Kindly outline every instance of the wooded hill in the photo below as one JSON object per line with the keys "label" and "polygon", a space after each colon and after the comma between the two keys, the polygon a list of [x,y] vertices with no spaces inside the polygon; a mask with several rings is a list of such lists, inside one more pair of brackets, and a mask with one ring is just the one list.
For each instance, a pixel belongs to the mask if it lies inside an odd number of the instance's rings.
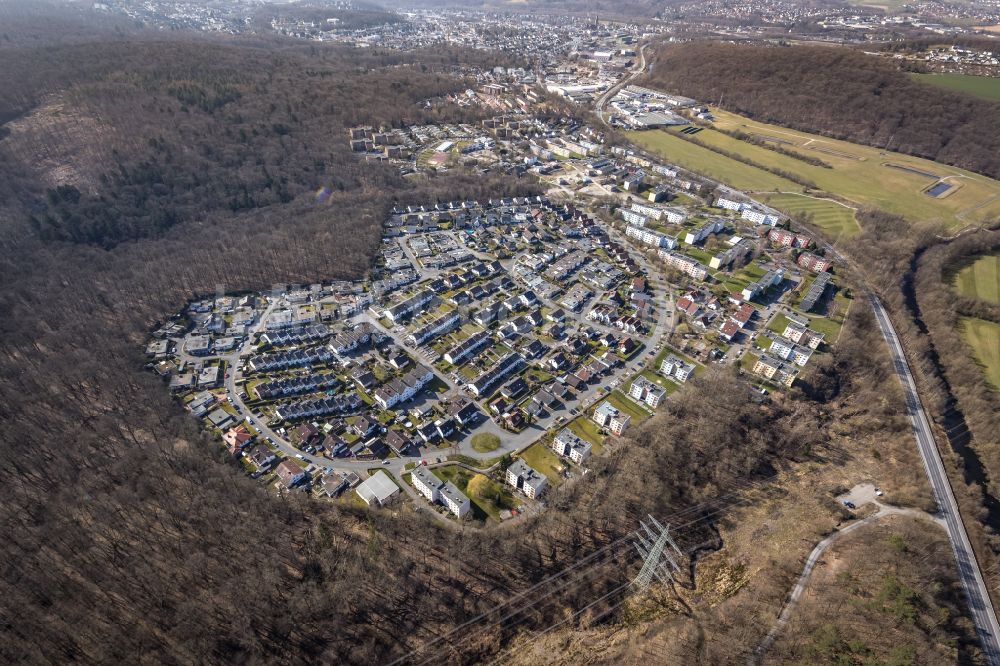
{"label": "wooded hill", "polygon": [[922,84],[882,59],[844,48],[794,46],[790,47],[737,45],[706,42],[695,42],[662,47],[655,55],[655,63],[646,85],[689,96],[759,120],[927,158],[974,171],[997,179],[1000,175],[1000,104]]}
{"label": "wooded hill", "polygon": [[[209,48],[200,42],[100,46],[11,56],[1,90],[17,124],[32,119],[31,142],[19,142],[18,126],[1,142],[4,191],[0,213],[0,482],[6,491],[0,507],[0,661],[7,663],[205,662],[373,664],[389,662],[630,532],[647,511],[663,517],[798,459],[817,458],[846,406],[851,443],[909,437],[886,362],[869,356],[877,331],[871,321],[832,355],[806,390],[764,405],[729,371],[717,369],[690,383],[671,405],[609,456],[595,460],[587,477],[552,496],[542,515],[493,530],[446,531],[423,513],[376,511],[273,495],[247,476],[169,395],[162,382],[143,369],[142,350],[151,328],[195,295],[213,293],[219,283],[231,290],[265,290],[269,285],[363,276],[380,241],[381,224],[392,204],[517,195],[538,191],[534,181],[449,174],[403,181],[390,172],[345,158],[345,124],[420,119],[410,102],[465,83],[409,64],[408,56],[321,49],[299,53],[233,44]],[[589,585],[556,592],[514,626],[462,632],[470,641],[431,654],[438,663],[488,662],[517,627],[539,629],[618,585],[631,569],[609,561],[589,573]],[[729,656],[746,653],[767,628],[762,621],[723,622],[708,604],[693,615],[696,625],[713,628]],[[58,159],[72,165],[80,197],[45,200]],[[78,215],[83,223],[44,235],[23,223],[29,214],[42,215]],[[771,609],[781,603],[788,588],[761,574],[752,598],[766,586]],[[712,519],[685,535],[719,545]],[[180,213],[163,228],[142,213],[147,207]],[[920,470],[903,449],[880,464]],[[101,227],[103,208],[121,206],[120,226]],[[329,203],[317,204],[309,189],[337,183]],[[156,164],[159,181],[134,181],[143,164]],[[256,205],[230,208],[230,195],[244,189]],[[29,143],[42,146],[52,162],[30,159]],[[739,618],[745,594],[726,606]],[[482,58],[456,52],[441,59]],[[933,593],[954,603],[947,588]],[[691,634],[692,650],[706,642]]]}
{"label": "wooded hill", "polygon": [[0,117],[18,117],[7,125],[7,137],[0,145],[0,161],[10,197],[18,197],[31,212],[30,224],[43,239],[94,243],[105,246],[158,233],[185,221],[284,204],[324,186],[333,192],[370,192],[405,189],[396,167],[359,164],[349,148],[344,126],[476,120],[477,113],[450,104],[427,108],[421,101],[463,89],[464,82],[446,73],[451,64],[448,52],[386,56],[346,49],[237,48],[215,44],[189,45],[167,42],[139,42],[18,51],[7,58],[1,86]]}

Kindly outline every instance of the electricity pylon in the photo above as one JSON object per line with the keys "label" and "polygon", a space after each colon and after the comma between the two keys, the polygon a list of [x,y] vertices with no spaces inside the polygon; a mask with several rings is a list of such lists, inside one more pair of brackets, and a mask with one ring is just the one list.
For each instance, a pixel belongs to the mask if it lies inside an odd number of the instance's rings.
{"label": "electricity pylon", "polygon": [[669,526],[665,527],[658,522],[655,518],[649,515],[649,523],[644,521],[640,522],[642,529],[638,531],[638,542],[634,545],[645,561],[639,573],[633,581],[633,585],[641,591],[646,591],[655,576],[662,584],[668,584],[674,580],[674,574],[680,572],[680,567],[674,556],[683,557],[683,554],[670,535]]}

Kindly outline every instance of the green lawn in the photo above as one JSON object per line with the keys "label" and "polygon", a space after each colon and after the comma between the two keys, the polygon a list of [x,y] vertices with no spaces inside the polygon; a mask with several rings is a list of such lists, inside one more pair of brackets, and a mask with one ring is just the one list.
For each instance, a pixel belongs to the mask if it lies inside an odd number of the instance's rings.
{"label": "green lawn", "polygon": [[1000,101],[1000,78],[948,73],[942,74],[930,73],[928,74],[912,74],[913,78],[923,83],[950,90],[968,94],[992,101]]}
{"label": "green lawn", "polygon": [[658,371],[664,359],[669,355],[673,355],[678,358],[699,368],[703,367],[702,364],[692,358],[668,345],[664,344],[663,348],[656,356],[652,365],[653,371]]}
{"label": "green lawn", "polygon": [[632,418],[632,425],[635,425],[649,418],[649,413],[645,411],[623,393],[615,389],[607,398],[610,403],[615,407]]}
{"label": "green lawn", "polygon": [[496,494],[490,497],[480,497],[470,494],[468,490],[468,483],[476,474],[457,465],[449,465],[435,468],[432,473],[441,479],[452,483],[468,496],[472,505],[472,512],[475,519],[482,520],[492,519],[499,522],[500,518],[499,514],[501,510],[516,508],[517,502],[513,495],[501,484],[491,481],[490,485]]}
{"label": "green lawn", "polygon": [[603,451],[603,443],[604,437],[601,435],[597,426],[592,420],[585,416],[580,416],[569,423],[568,426],[572,432],[582,439],[591,443],[593,455],[600,455]]}
{"label": "green lawn", "polygon": [[[818,189],[855,204],[876,207],[918,223],[931,224],[939,220],[948,227],[960,227],[993,219],[1000,211],[1000,182],[960,169],[913,157],[757,122],[725,111],[714,110],[716,128],[779,139],[783,150],[822,160],[832,168],[824,168],[708,128],[697,134],[704,147],[680,139],[672,129],[629,133],[629,137],[639,145],[664,156],[667,160],[717,179],[739,189],[763,193],[802,193],[802,186],[772,173],[724,156],[713,149],[739,154],[754,162],[776,170],[795,174],[815,184]],[[890,163],[945,178],[959,186],[943,197],[933,198],[922,192],[935,181],[925,176],[886,165]],[[830,224],[844,228],[843,213],[834,214],[828,205],[819,209]],[[782,201],[796,210],[806,210],[804,202],[789,198]]]}
{"label": "green lawn", "polygon": [[1000,303],[1000,254],[981,256],[972,263],[962,268],[955,277],[953,283],[960,294],[994,303]]}
{"label": "green lawn", "polygon": [[789,193],[765,195],[761,197],[763,201],[795,219],[799,214],[804,215],[807,222],[821,229],[829,236],[834,239],[850,237],[860,231],[860,227],[855,217],[854,210],[846,206],[830,200],[816,199],[803,195]]}
{"label": "green lawn", "polygon": [[473,436],[471,440],[471,445],[474,450],[480,453],[489,453],[500,447],[500,439],[497,435],[490,433],[480,433]]}
{"label": "green lawn", "polygon": [[569,465],[560,460],[558,456],[542,442],[537,442],[524,451],[519,456],[527,464],[547,477],[550,484],[554,486],[559,485],[563,479],[560,473]]}
{"label": "green lawn", "polygon": [[781,335],[789,323],[788,317],[778,312],[767,325],[767,329],[777,333]]}
{"label": "green lawn", "polygon": [[996,390],[1000,390],[1000,324],[974,318],[961,318],[959,325],[962,336],[972,349],[973,356],[982,368],[987,380]]}
{"label": "green lawn", "polygon": [[827,344],[833,344],[838,338],[852,301],[844,295],[843,290],[838,290],[833,303],[829,317],[818,317],[805,315],[809,320],[809,328],[825,335],[825,340]]}

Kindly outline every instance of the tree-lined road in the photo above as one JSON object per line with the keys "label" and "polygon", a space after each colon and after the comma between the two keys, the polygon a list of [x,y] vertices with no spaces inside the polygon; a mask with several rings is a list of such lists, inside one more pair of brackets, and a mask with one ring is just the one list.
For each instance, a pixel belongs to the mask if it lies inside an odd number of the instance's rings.
{"label": "tree-lined road", "polygon": [[976,627],[988,664],[1000,664],[1000,626],[985,582],[971,544],[932,432],[931,426],[920,401],[916,386],[906,360],[899,340],[884,308],[878,299],[872,295],[870,301],[882,333],[890,349],[896,373],[904,389],[906,407],[914,432],[919,450],[955,554],[959,577],[966,591],[970,613]]}

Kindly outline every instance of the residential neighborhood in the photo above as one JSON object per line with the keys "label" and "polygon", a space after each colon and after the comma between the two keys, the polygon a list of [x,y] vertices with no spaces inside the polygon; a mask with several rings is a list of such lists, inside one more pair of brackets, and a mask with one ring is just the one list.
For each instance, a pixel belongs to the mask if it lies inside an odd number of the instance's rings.
{"label": "residential neighborhood", "polygon": [[[407,202],[396,205],[384,220],[382,245],[364,281],[277,285],[266,292],[201,296],[156,329],[146,349],[150,369],[162,377],[175,397],[253,477],[277,492],[302,492],[328,500],[429,511],[443,521],[504,521],[544,508],[547,494],[567,481],[585,476],[593,458],[618,445],[710,365],[732,365],[763,393],[795,388],[816,354],[828,353],[851,300],[834,278],[835,265],[804,231],[770,207],[646,155],[606,143],[604,133],[572,119],[536,116],[524,82],[496,73],[466,100],[500,112],[478,124],[385,128],[358,125],[346,137],[358,159],[389,160],[410,174],[458,167],[534,174],[546,190],[541,194],[473,200]],[[625,126],[683,123],[700,113],[697,101],[627,85],[611,98],[611,108]],[[614,76],[592,90],[579,87],[580,68],[550,80],[548,88],[576,103],[610,89]],[[593,54],[593,72],[630,59],[625,41],[617,49]]]}

